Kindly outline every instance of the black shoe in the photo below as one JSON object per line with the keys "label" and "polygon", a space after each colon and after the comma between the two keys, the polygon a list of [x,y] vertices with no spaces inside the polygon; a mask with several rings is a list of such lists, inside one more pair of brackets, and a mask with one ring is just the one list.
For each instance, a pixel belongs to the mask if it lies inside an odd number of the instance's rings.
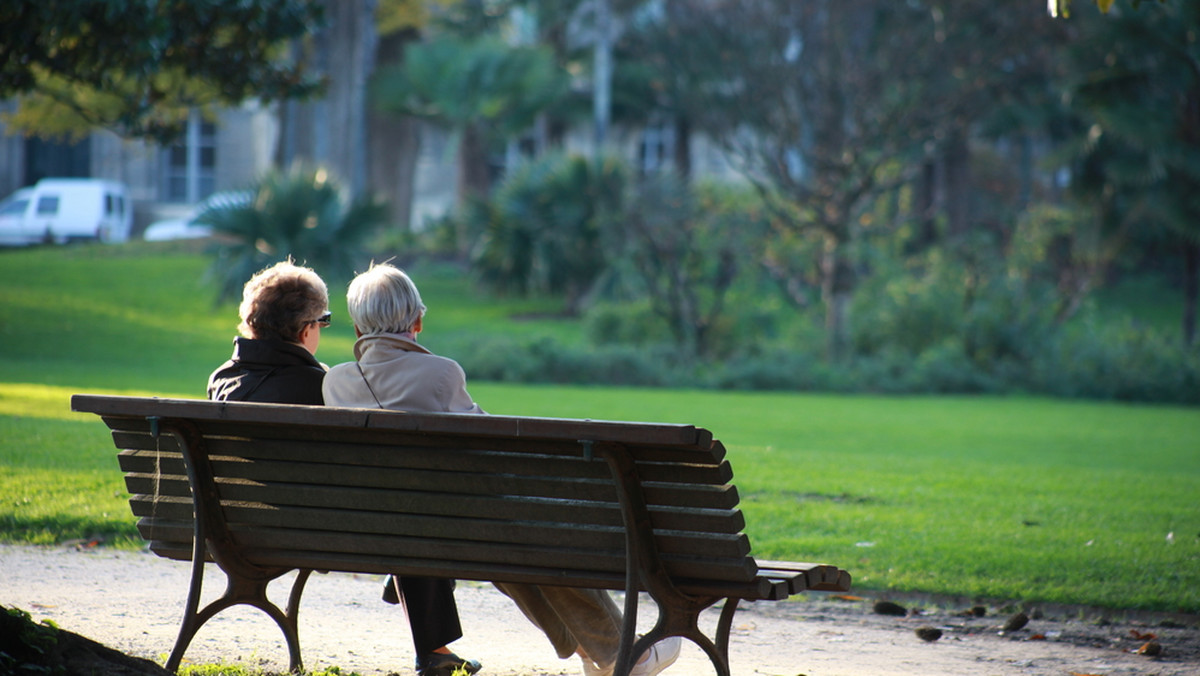
{"label": "black shoe", "polygon": [[464,670],[469,674],[476,674],[481,668],[481,663],[474,660],[466,660],[452,653],[431,653],[417,663],[417,670],[418,676],[454,676],[455,670]]}

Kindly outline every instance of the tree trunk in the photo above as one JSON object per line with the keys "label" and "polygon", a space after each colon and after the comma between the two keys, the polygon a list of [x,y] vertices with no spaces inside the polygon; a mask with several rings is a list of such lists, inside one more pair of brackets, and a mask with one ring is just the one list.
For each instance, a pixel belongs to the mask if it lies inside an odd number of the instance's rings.
{"label": "tree trunk", "polygon": [[1184,246],[1184,294],[1183,335],[1185,344],[1189,346],[1193,345],[1195,341],[1197,322],[1197,301],[1200,294],[1200,244],[1193,242],[1187,242]]}
{"label": "tree trunk", "polygon": [[836,362],[844,356],[848,342],[848,326],[847,315],[853,285],[851,264],[845,257],[844,246],[836,237],[829,235],[826,240],[821,262],[822,294],[825,307],[826,357],[829,362]]}
{"label": "tree trunk", "polygon": [[[473,198],[483,198],[488,195],[490,188],[490,175],[486,150],[486,143],[481,133],[474,124],[467,124],[462,132],[457,151],[457,168],[456,201],[460,207]],[[456,219],[458,223],[456,234],[456,248],[460,257],[466,258],[471,245],[466,227],[465,219]]]}
{"label": "tree trunk", "polygon": [[962,128],[952,128],[949,133],[949,140],[944,152],[945,203],[948,229],[948,233],[952,239],[958,240],[967,234],[970,224],[970,151],[967,130]]}
{"label": "tree trunk", "polygon": [[[372,191],[388,198],[391,223],[401,231],[410,231],[415,189],[415,180],[421,144],[420,124],[415,118],[398,116],[380,112],[370,106],[368,113],[368,120],[370,143],[367,148],[368,164],[368,185]],[[417,31],[405,31],[381,37],[376,54],[376,69],[402,62],[404,46],[419,37]]]}
{"label": "tree trunk", "polygon": [[924,251],[935,245],[937,241],[936,212],[937,164],[933,161],[928,159],[922,166],[916,189],[916,201],[914,207],[915,216],[917,223],[917,231],[908,248],[910,253],[916,253]]}
{"label": "tree trunk", "polygon": [[673,163],[676,171],[685,181],[691,178],[692,171],[692,161],[690,144],[692,127],[690,119],[683,115],[675,116],[675,139]]}
{"label": "tree trunk", "polygon": [[366,84],[375,61],[374,0],[350,0],[326,5],[330,18],[329,87],[327,100],[329,115],[329,150],[325,160],[350,189],[352,194],[360,194],[366,187],[367,162],[366,141],[367,118],[366,101]]}
{"label": "tree trunk", "polygon": [[474,124],[467,124],[461,135],[458,151],[458,165],[457,198],[460,205],[472,197],[483,197],[488,194],[490,187],[490,177],[488,164],[486,143],[480,130]]}

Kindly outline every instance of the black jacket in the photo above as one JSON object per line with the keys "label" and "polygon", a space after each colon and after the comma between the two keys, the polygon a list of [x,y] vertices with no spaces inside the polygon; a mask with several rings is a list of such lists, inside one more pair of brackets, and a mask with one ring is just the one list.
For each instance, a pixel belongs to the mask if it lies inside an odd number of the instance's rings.
{"label": "black jacket", "polygon": [[234,339],[234,350],[231,359],[210,375],[207,391],[208,399],[220,400],[319,405],[323,405],[322,384],[327,368],[301,345],[275,340],[261,340],[238,337]]}

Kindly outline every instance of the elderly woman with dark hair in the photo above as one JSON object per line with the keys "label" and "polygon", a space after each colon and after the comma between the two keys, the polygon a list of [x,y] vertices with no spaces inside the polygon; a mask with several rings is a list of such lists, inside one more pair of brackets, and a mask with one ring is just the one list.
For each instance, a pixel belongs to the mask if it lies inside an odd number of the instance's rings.
{"label": "elderly woman with dark hair", "polygon": [[[347,296],[349,313],[358,337],[354,350],[356,361],[333,366],[322,385],[325,399],[330,405],[428,412],[484,413],[467,392],[465,372],[457,362],[431,353],[417,342],[426,308],[414,283],[404,272],[388,264],[374,265],[351,282]],[[617,656],[623,615],[605,590],[494,582],[547,637],[560,658],[580,656],[585,676],[611,676]],[[642,655],[632,671],[632,676],[654,676],[674,662],[680,652],[680,639],[673,636],[654,645]]]}
{"label": "elderly woman with dark hair", "polygon": [[[281,262],[254,275],[244,288],[240,312],[239,337],[235,338],[233,357],[209,376],[208,397],[214,400],[323,405],[322,386],[328,368],[314,358],[320,342],[320,329],[328,327],[331,321],[326,283],[312,270],[289,261]],[[474,675],[480,668],[479,662],[458,658],[445,646],[463,636],[452,589],[447,581],[422,578],[396,578],[389,581],[383,600],[392,603],[402,602],[409,621],[417,657],[419,676],[451,676],[458,667]]]}
{"label": "elderly woman with dark hair", "polygon": [[207,391],[209,399],[319,405],[323,404],[321,386],[327,368],[315,358],[320,340],[320,329],[330,325],[327,285],[313,270],[283,261],[254,275],[245,286],[239,312],[241,320],[231,359],[210,375]]}

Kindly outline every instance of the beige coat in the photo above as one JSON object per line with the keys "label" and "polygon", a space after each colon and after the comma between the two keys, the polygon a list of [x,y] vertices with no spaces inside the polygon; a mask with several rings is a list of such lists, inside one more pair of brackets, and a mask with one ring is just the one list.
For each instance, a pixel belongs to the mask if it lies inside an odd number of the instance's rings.
{"label": "beige coat", "polygon": [[466,391],[466,376],[460,365],[451,359],[435,355],[416,342],[396,334],[362,336],[355,344],[356,362],[347,362],[333,367],[325,376],[322,389],[326,405],[365,408],[379,408],[404,411],[467,413],[484,413]]}

